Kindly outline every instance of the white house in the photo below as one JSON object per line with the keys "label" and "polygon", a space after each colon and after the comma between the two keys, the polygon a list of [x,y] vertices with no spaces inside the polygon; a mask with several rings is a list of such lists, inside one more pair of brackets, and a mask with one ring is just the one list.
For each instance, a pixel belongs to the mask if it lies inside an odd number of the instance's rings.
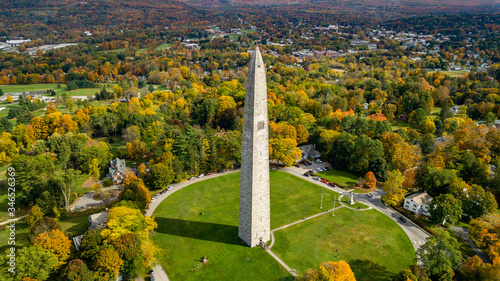
{"label": "white house", "polygon": [[426,216],[430,216],[430,213],[429,213],[431,202],[433,198],[430,196],[425,192],[420,192],[407,197],[404,200],[404,208],[415,213],[415,214],[420,215],[422,214]]}

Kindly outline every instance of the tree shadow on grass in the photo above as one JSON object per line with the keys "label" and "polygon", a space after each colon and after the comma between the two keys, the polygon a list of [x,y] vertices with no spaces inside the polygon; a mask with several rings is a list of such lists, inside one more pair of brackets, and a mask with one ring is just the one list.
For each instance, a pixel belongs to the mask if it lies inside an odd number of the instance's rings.
{"label": "tree shadow on grass", "polygon": [[392,280],[394,274],[388,271],[386,267],[380,265],[368,260],[363,260],[357,259],[348,262],[355,274],[356,280],[361,281],[365,280],[374,281],[383,281]]}
{"label": "tree shadow on grass", "polygon": [[156,232],[171,235],[215,242],[227,244],[238,245],[244,246],[241,240],[238,236],[238,227],[233,225],[229,225],[206,222],[193,221],[187,220],[169,218],[159,217],[154,217],[158,225]]}

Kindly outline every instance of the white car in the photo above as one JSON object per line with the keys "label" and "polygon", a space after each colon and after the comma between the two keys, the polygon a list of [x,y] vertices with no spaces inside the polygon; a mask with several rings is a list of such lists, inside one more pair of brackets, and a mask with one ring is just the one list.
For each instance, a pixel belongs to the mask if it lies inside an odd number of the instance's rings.
{"label": "white car", "polygon": [[204,177],[204,174],[201,174],[197,177],[199,178]]}
{"label": "white car", "polygon": [[170,186],[165,190],[169,191],[173,189],[173,186]]}
{"label": "white car", "polygon": [[156,198],[153,197],[151,200],[151,203],[155,202]]}

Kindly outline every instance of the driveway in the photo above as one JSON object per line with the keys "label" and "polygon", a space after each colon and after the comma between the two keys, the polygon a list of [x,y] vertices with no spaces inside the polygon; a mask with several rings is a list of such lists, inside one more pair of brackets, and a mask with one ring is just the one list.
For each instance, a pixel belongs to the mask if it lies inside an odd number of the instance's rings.
{"label": "driveway", "polygon": [[[102,200],[97,200],[93,199],[95,192],[91,191],[87,193],[78,198],[72,205],[71,207],[70,207],[72,211],[89,208],[91,207],[100,205],[102,202]],[[121,186],[114,185],[112,186],[101,189],[104,191],[115,189],[120,189],[123,187]]]}

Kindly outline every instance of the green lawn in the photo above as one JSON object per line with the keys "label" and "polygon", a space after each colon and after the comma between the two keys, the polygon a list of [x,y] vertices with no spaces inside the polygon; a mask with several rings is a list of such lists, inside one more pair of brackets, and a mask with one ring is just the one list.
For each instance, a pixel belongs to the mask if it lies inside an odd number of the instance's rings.
{"label": "green lawn", "polygon": [[63,232],[67,234],[70,238],[84,234],[88,229],[89,225],[88,216],[82,216],[78,217],[68,218],[61,220],[58,222],[61,227]]}
{"label": "green lawn", "polygon": [[318,268],[320,263],[324,261],[332,261],[345,260],[351,267],[358,281],[373,281],[392,280],[393,275],[413,264],[416,256],[412,243],[402,229],[393,220],[374,210],[362,211],[355,211],[346,208],[342,208],[335,212],[335,216],[323,215],[307,221],[276,232],[275,237],[276,241],[272,250],[286,263],[300,274],[309,268]]}
{"label": "green lawn", "polygon": [[65,84],[61,84],[61,88],[57,88],[57,84],[53,83],[51,84],[41,84],[19,85],[4,85],[0,86],[0,90],[1,88],[4,93],[12,92],[16,92],[41,91],[45,91],[49,89],[53,90],[60,96],[63,92],[67,92],[71,96],[86,96],[89,92],[93,95],[98,91],[100,91],[100,88],[92,88],[78,89],[70,91],[67,88]]}
{"label": "green lawn", "polygon": [[355,200],[353,205],[351,205],[349,204],[350,200],[350,197],[348,196],[344,196],[341,198],[341,202],[345,204],[347,206],[353,208],[367,209],[368,207],[367,205],[360,203],[356,201]]}
{"label": "green lawn", "polygon": [[346,171],[339,171],[334,169],[330,169],[330,170],[318,173],[316,174],[323,178],[329,181],[329,182],[333,182],[343,187],[351,186],[352,185],[356,184],[357,181],[359,177],[350,173]]}
{"label": "green lawn", "polygon": [[457,77],[465,75],[463,74],[468,74],[469,72],[470,71],[466,71],[462,70],[463,71],[438,71],[439,73],[443,73],[450,76],[451,77]]}
{"label": "green lawn", "polygon": [[[239,181],[240,173],[234,173],[193,184],[173,194],[163,201],[154,214],[158,226],[157,233],[153,235],[153,239],[162,251],[158,256],[159,263],[163,266],[172,280],[282,280],[293,277],[262,249],[256,247],[252,249],[242,245],[237,235],[239,192]],[[320,212],[321,187],[286,173],[271,170],[271,228],[275,228],[298,220],[304,217]],[[325,189],[323,206],[333,206],[334,193]],[[201,265],[198,261],[204,256],[208,256],[209,264]],[[200,264],[200,268],[193,272],[196,264]]]}
{"label": "green lawn", "polygon": [[170,43],[168,43],[164,42],[164,43],[157,47],[156,48],[157,51],[165,50],[171,46],[173,45]]}

